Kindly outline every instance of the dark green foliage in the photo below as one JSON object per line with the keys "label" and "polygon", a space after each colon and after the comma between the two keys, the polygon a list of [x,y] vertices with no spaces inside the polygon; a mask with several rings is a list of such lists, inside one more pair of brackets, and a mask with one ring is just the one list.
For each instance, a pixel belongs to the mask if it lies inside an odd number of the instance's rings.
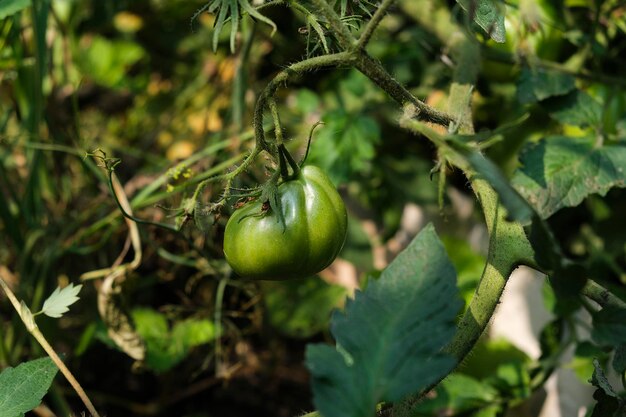
{"label": "dark green foliage", "polygon": [[498,0],[456,0],[467,13],[469,17],[476,23],[495,41],[501,43],[505,42],[505,29],[503,7]]}
{"label": "dark green foliage", "polygon": [[427,226],[394,261],[376,281],[370,282],[365,291],[356,293],[354,300],[348,300],[344,311],[335,313],[331,321],[331,330],[337,342],[336,349],[326,345],[309,345],[307,352],[307,365],[311,372],[315,404],[325,417],[338,417],[343,416],[370,417],[379,401],[396,401],[413,392],[417,392],[450,371],[454,360],[440,351],[449,342],[454,330],[453,320],[460,306],[454,271],[432,226]]}
{"label": "dark green foliage", "polygon": [[538,143],[529,145],[520,157],[521,167],[512,179],[512,184],[532,205],[542,218],[547,218],[562,208],[578,206],[588,195],[596,193],[604,196],[611,187],[626,187],[626,147],[622,144],[609,144],[598,146],[596,138],[555,136],[546,138]]}

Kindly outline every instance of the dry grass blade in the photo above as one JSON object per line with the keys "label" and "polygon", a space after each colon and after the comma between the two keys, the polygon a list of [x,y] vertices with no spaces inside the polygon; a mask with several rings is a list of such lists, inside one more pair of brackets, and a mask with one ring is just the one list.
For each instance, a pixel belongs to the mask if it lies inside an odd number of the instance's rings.
{"label": "dry grass blade", "polygon": [[[144,360],[146,351],[144,341],[135,330],[130,317],[123,307],[122,284],[125,280],[129,272],[134,270],[140,265],[142,257],[141,241],[137,224],[132,220],[125,217],[125,221],[129,228],[128,238],[122,251],[111,267],[86,273],[80,277],[84,280],[105,277],[98,290],[98,310],[108,330],[108,334],[118,347],[135,360]],[[115,174],[112,177],[113,190],[123,209],[132,216],[132,208],[123,188]],[[134,252],[134,258],[130,263],[121,264],[131,245]]]}

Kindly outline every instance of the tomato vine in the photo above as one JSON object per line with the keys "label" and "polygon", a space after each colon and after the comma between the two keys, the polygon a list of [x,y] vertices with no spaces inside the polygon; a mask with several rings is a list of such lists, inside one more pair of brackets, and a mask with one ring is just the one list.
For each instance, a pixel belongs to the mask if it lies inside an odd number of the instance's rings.
{"label": "tomato vine", "polygon": [[[449,94],[449,114],[436,110],[421,101],[391,76],[381,64],[367,53],[366,48],[377,27],[395,0],[384,0],[369,19],[357,38],[328,1],[324,0],[310,0],[313,6],[326,23],[326,28],[335,38],[340,51],[306,59],[291,65],[277,74],[267,85],[259,95],[254,112],[255,147],[242,164],[226,177],[226,190],[220,202],[228,198],[230,185],[234,177],[244,171],[261,152],[268,152],[279,166],[284,168],[283,137],[275,96],[278,88],[309,72],[332,67],[354,67],[406,110],[400,121],[400,127],[422,135],[425,131],[420,121],[438,124],[448,128],[450,134],[472,135],[474,131],[471,115],[471,98],[478,71],[475,58],[480,54],[480,46],[465,35],[463,29],[453,24],[441,25],[436,28],[436,33],[450,49],[456,61],[456,67]],[[459,323],[457,333],[447,350],[455,358],[457,365],[465,358],[487,326],[494,312],[509,277],[514,269],[521,265],[527,265],[541,270],[525,229],[520,222],[510,221],[506,208],[501,203],[499,194],[480,172],[476,171],[456,145],[441,136],[425,134],[440,150],[444,163],[449,163],[463,171],[468,178],[482,208],[489,233],[489,250],[485,267],[479,284],[469,307]],[[620,302],[595,282],[591,281],[583,290],[583,294],[603,304]],[[266,110],[270,111],[274,124],[275,143],[268,142],[265,137],[264,114]],[[411,404],[425,394],[425,390],[394,408],[393,415],[402,417]],[[470,143],[467,150],[480,156],[483,144]],[[271,5],[283,4],[296,5],[295,1],[275,1]],[[537,220],[535,227],[548,228],[543,221]],[[451,18],[443,16],[438,22],[450,22]],[[380,414],[390,413],[386,407]],[[438,13],[446,13],[442,8]],[[324,50],[329,50],[324,42]]]}

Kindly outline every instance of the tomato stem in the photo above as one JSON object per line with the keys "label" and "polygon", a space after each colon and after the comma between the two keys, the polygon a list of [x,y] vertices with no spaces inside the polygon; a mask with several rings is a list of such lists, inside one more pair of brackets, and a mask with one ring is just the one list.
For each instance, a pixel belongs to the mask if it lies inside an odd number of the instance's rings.
{"label": "tomato stem", "polygon": [[[300,174],[300,165],[296,162],[292,156],[283,144],[278,145],[279,157],[280,155],[281,175],[285,181],[291,178],[296,177]],[[288,171],[288,167],[291,167],[293,173],[291,177],[289,176]],[[284,168],[284,173],[282,172]]]}
{"label": "tomato stem", "polygon": [[288,167],[285,155],[285,151],[286,151],[283,144],[278,145],[279,162],[279,166],[280,172],[282,179],[286,181],[290,178],[289,177]]}
{"label": "tomato stem", "polygon": [[279,147],[283,143],[284,139],[283,140],[282,128],[279,115],[277,104],[273,96],[270,96],[267,100],[268,105],[273,119],[276,143]]}

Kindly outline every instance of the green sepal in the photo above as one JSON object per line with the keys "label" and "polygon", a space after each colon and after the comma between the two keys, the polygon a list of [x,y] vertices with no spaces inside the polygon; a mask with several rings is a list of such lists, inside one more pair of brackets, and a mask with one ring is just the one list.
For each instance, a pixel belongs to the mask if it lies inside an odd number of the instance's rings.
{"label": "green sepal", "polygon": [[283,233],[286,229],[286,225],[282,209],[280,198],[278,191],[278,186],[277,182],[278,176],[274,175],[262,186],[261,194],[261,198],[260,196],[262,202],[268,202],[272,212],[276,213],[277,220],[281,225],[283,229]]}

